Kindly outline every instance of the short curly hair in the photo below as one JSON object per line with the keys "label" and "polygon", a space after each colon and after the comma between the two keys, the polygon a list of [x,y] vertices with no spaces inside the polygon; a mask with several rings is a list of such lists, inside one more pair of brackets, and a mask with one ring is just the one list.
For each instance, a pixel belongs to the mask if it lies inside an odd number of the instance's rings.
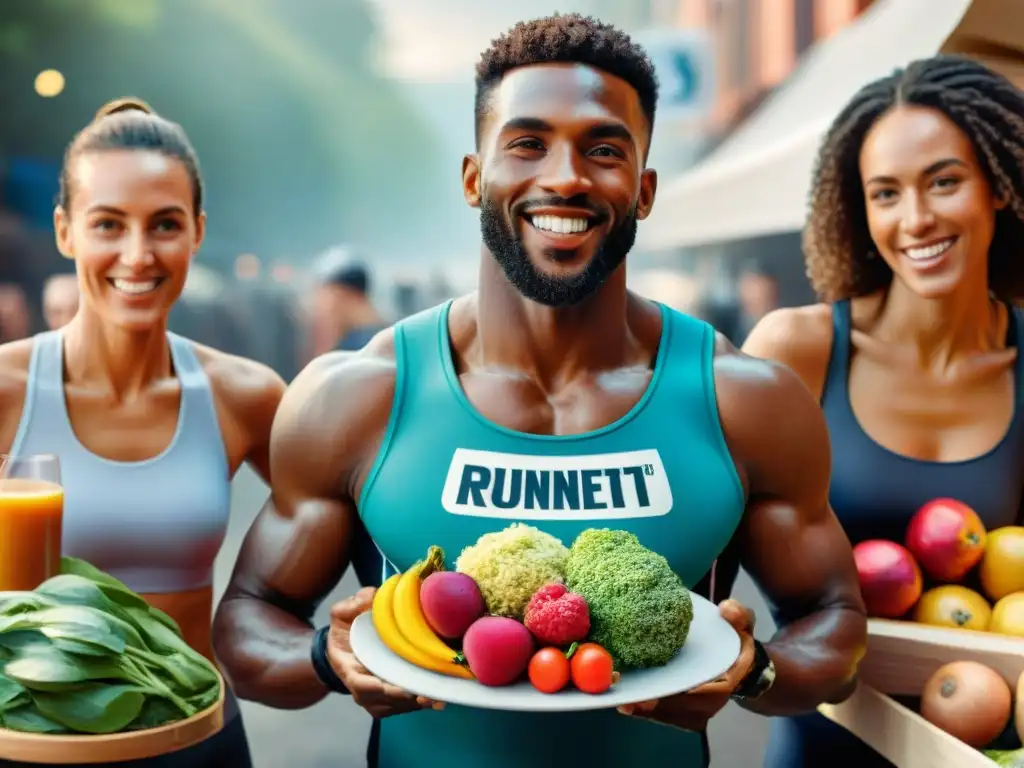
{"label": "short curly hair", "polygon": [[995,231],[990,252],[989,288],[1002,299],[1016,299],[1024,294],[1024,94],[1009,80],[976,61],[957,56],[941,55],[917,61],[863,87],[841,111],[826,134],[814,169],[809,216],[802,236],[808,277],[822,301],[835,301],[871,294],[891,284],[892,272],[882,258],[874,258],[859,167],[860,149],[872,125],[892,108],[902,105],[929,107],[940,111],[970,139],[981,167],[995,194],[1009,201],[1007,207],[997,213]]}
{"label": "short curly hair", "polygon": [[477,146],[479,147],[481,122],[487,111],[490,92],[508,72],[519,67],[556,63],[571,63],[587,65],[625,80],[636,92],[648,124],[649,135],[653,130],[658,92],[658,83],[654,66],[644,49],[624,32],[595,18],[578,14],[555,15],[518,23],[491,44],[481,56],[476,69],[475,124]]}

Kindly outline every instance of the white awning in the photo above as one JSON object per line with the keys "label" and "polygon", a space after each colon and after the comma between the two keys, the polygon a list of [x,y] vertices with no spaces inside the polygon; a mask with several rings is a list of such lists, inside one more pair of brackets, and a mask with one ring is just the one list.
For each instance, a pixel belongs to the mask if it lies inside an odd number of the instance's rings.
{"label": "white awning", "polygon": [[835,116],[860,87],[915,59],[941,52],[962,53],[975,57],[1024,85],[1024,0],[879,0],[856,21],[809,51],[794,74],[716,150],[681,177],[663,180],[651,216],[640,226],[637,248],[649,251],[700,245],[797,230],[804,226],[812,169],[822,137]]}

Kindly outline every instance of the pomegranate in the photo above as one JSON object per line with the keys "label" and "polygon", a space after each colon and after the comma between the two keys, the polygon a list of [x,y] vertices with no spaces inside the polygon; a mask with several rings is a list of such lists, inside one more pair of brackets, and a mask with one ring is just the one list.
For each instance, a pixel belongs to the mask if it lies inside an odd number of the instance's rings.
{"label": "pomegranate", "polygon": [[906,536],[906,546],[915,557],[925,573],[933,579],[942,582],[959,582],[980,561],[985,551],[986,533],[984,526],[977,514],[968,506],[954,499],[940,498],[931,501],[922,506],[910,521]]}
{"label": "pomegranate", "polygon": [[910,610],[921,596],[923,583],[920,569],[910,552],[899,544],[885,540],[867,540],[856,545],[853,550],[861,589],[869,616],[894,619],[900,618]]}

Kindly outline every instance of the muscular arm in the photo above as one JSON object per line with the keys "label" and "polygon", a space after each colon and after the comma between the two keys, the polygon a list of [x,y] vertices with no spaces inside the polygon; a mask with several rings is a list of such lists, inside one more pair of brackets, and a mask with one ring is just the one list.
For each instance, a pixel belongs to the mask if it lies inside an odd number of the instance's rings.
{"label": "muscular arm", "polygon": [[761,699],[744,703],[748,709],[767,715],[788,715],[812,711],[823,702],[838,703],[853,693],[857,666],[865,651],[867,623],[850,544],[828,504],[831,456],[827,428],[818,405],[800,380],[787,368],[726,350],[716,362],[716,382],[727,441],[746,477],[749,501],[737,541],[742,565],[782,615],[782,626],[766,647],[776,666],[776,683]]}
{"label": "muscular arm", "polygon": [[319,701],[327,692],[313,670],[310,654],[314,631],[311,618],[322,600],[339,582],[349,564],[355,514],[353,488],[386,426],[394,384],[394,363],[369,349],[354,355],[331,354],[314,362],[295,380],[281,402],[270,437],[272,496],[248,532],[214,623],[214,649],[237,696],[279,708],[303,708]]}

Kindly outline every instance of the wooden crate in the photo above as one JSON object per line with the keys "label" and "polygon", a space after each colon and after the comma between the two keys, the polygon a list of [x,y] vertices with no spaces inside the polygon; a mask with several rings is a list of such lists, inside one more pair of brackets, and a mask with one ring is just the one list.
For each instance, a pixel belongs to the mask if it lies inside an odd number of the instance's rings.
{"label": "wooden crate", "polygon": [[992,768],[993,763],[980,752],[949,735],[892,699],[890,695],[919,695],[929,677],[942,666],[953,661],[973,660],[990,667],[1001,674],[1015,691],[1024,667],[1024,639],[972,631],[940,628],[898,621],[870,620],[867,655],[860,665],[860,686],[850,699],[839,705],[824,705],[818,709],[825,716],[853,733],[899,768]]}
{"label": "wooden crate", "polygon": [[935,627],[907,622],[872,619],[869,623],[868,653],[860,666],[860,679],[874,689],[887,694],[913,696],[920,694],[928,678],[943,665],[955,661],[977,661],[1000,673],[1015,690],[1017,682],[1024,670],[1024,639],[975,631]]}

